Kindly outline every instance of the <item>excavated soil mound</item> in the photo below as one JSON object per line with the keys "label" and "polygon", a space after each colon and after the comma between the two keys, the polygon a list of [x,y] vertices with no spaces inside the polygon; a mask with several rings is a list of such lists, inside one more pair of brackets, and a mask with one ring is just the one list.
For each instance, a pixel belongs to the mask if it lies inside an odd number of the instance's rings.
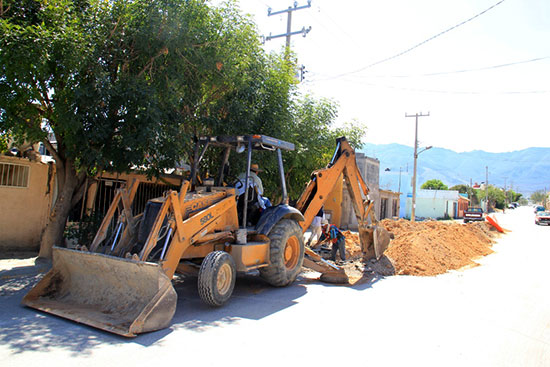
{"label": "excavated soil mound", "polygon": [[[349,283],[353,285],[362,282],[381,276],[390,276],[395,274],[404,275],[432,276],[468,266],[474,266],[478,265],[474,260],[482,256],[492,253],[491,247],[494,237],[499,235],[487,222],[477,222],[466,224],[455,222],[441,222],[433,221],[412,223],[404,219],[397,220],[385,219],[379,223],[386,229],[394,234],[394,238],[380,260],[371,259],[367,261],[363,258],[358,232],[342,231],[346,239],[346,263],[341,265],[344,269],[349,278]],[[325,244],[323,256],[329,260],[331,245]]]}
{"label": "excavated soil mound", "polygon": [[345,236],[346,254],[346,259],[357,259],[362,257],[362,253],[361,248],[360,241],[358,233],[356,233],[346,230],[341,232]]}
{"label": "excavated soil mound", "polygon": [[401,219],[396,221],[388,219],[381,221],[381,225],[396,236],[384,254],[391,260],[395,270],[395,274],[408,275],[431,276],[467,266],[476,266],[474,259],[492,253],[491,246],[494,234],[487,223],[481,222],[465,224],[460,223],[431,221],[425,222],[412,222]]}

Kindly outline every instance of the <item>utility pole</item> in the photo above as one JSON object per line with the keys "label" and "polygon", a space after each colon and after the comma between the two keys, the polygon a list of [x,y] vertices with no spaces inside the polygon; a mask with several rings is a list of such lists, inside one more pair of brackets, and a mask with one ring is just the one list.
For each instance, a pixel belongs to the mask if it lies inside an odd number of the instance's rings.
{"label": "utility pole", "polygon": [[292,20],[292,12],[298,10],[309,8],[311,7],[311,0],[308,0],[307,5],[299,6],[297,1],[294,2],[294,7],[289,6],[288,9],[273,12],[271,8],[268,8],[268,16],[276,15],[281,14],[287,12],[287,29],[286,33],[281,34],[272,36],[271,34],[264,39],[267,41],[282,37],[286,37],[286,56],[288,59],[290,52],[290,42],[291,36],[301,34],[304,38],[311,29],[311,26],[307,28],[303,27],[302,30],[298,31],[292,32],[291,28]]}
{"label": "utility pole", "polygon": [[398,192],[400,196],[401,194],[401,181],[402,167],[400,167],[399,175],[399,179]]}
{"label": "utility pole", "polygon": [[505,201],[504,206],[503,213],[505,213],[507,205],[508,197],[507,191],[506,188],[506,183],[507,177],[504,177],[504,185]]}
{"label": "utility pole", "polygon": [[471,207],[473,207],[473,193],[472,188],[473,190],[472,183],[472,178],[470,178],[470,184],[468,188],[468,198],[470,201],[468,206]]}
{"label": "utility pole", "polygon": [[415,218],[416,196],[416,186],[417,164],[417,159],[419,154],[424,151],[431,148],[431,146],[426,148],[420,152],[418,152],[418,117],[425,117],[429,116],[429,112],[426,114],[418,113],[411,115],[406,114],[405,117],[415,117],[415,132],[414,155],[413,179],[412,185],[413,187],[412,205],[411,212],[411,221],[415,223]]}
{"label": "utility pole", "polygon": [[489,212],[489,208],[488,193],[489,182],[488,179],[488,166],[486,166],[486,214],[490,213]]}

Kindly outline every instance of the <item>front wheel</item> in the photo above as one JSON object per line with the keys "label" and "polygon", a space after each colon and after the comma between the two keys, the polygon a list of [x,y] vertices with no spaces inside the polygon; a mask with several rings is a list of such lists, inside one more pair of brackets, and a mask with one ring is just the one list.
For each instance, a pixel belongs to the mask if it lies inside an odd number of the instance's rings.
{"label": "front wheel", "polygon": [[276,224],[268,235],[270,239],[270,253],[269,258],[270,262],[269,266],[260,269],[260,276],[270,284],[274,286],[285,286],[293,282],[301,271],[304,257],[304,247],[303,236],[300,225],[293,220],[287,219],[283,219]]}
{"label": "front wheel", "polygon": [[234,260],[227,252],[221,251],[215,251],[208,254],[204,259],[199,270],[198,281],[198,289],[200,298],[207,304],[211,306],[220,306],[227,302],[231,295],[234,289],[236,277],[236,266]]}

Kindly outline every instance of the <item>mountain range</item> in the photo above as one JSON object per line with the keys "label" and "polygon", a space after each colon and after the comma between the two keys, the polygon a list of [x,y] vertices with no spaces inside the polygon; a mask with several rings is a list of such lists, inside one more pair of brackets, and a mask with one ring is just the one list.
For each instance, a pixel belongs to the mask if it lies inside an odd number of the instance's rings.
{"label": "mountain range", "polygon": [[[449,187],[459,184],[481,183],[486,181],[486,167],[488,167],[488,181],[490,185],[510,188],[527,196],[531,193],[538,190],[550,189],[550,148],[529,148],[517,151],[502,153],[492,153],[479,150],[459,153],[448,149],[434,147],[419,154],[417,162],[417,188],[426,181],[432,179],[439,179]],[[378,144],[366,143],[360,151],[369,157],[376,158],[380,161],[380,170],[381,182],[384,175],[389,172],[395,173],[401,171],[407,177],[412,177],[413,171],[413,147],[397,144]]]}

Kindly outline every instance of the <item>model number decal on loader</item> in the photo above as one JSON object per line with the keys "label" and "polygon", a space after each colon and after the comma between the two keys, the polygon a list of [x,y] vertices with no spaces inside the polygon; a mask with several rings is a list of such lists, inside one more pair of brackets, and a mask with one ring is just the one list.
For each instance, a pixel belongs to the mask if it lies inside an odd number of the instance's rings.
{"label": "model number decal on loader", "polygon": [[208,214],[201,218],[200,220],[200,224],[203,225],[209,221],[209,220],[213,218],[213,217],[211,213],[208,213]]}

